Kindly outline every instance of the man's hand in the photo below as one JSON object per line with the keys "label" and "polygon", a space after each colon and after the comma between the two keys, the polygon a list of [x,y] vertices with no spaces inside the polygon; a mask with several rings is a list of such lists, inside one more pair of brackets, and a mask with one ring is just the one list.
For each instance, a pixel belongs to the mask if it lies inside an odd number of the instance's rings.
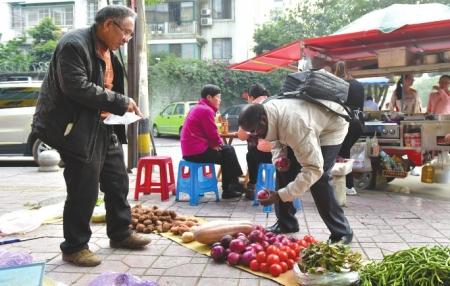
{"label": "man's hand", "polygon": [[279,202],[280,200],[280,198],[277,192],[270,192],[270,194],[268,198],[266,199],[260,199],[259,202],[264,206],[271,205]]}
{"label": "man's hand", "polygon": [[141,117],[143,117],[143,115],[140,110],[135,101],[131,98],[129,98],[129,102],[127,110],[127,112],[133,112],[137,115]]}
{"label": "man's hand", "polygon": [[287,172],[290,168],[290,161],[289,159],[285,157],[282,157],[275,160],[274,164],[276,168],[279,172]]}

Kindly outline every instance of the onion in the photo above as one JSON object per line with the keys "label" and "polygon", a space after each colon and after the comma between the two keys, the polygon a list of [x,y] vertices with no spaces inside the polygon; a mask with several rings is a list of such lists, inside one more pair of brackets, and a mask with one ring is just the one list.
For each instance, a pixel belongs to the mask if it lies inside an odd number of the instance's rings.
{"label": "onion", "polygon": [[230,253],[227,257],[227,261],[229,265],[237,265],[239,263],[240,259],[240,255],[239,253],[231,252]]}
{"label": "onion", "polygon": [[224,247],[220,245],[215,245],[217,246],[212,247],[210,252],[211,256],[215,262],[223,262],[225,259],[225,251]]}
{"label": "onion", "polygon": [[276,241],[278,242],[273,242],[275,243],[271,244],[277,247],[279,247],[283,246],[280,242]]}
{"label": "onion", "polygon": [[220,243],[224,248],[228,248],[230,243],[233,238],[231,235],[225,235],[221,238]]}
{"label": "onion", "polygon": [[244,252],[250,251],[254,251],[254,248],[250,245],[249,245],[245,247]]}
{"label": "onion", "polygon": [[248,239],[252,242],[260,242],[264,240],[264,235],[261,231],[257,230],[252,230],[254,231],[251,231],[248,237]]}
{"label": "onion", "polygon": [[229,247],[232,252],[238,253],[242,253],[244,250],[246,246],[246,245],[243,240],[239,239],[234,239],[230,242]]}
{"label": "onion", "polygon": [[260,244],[256,243],[253,247],[253,248],[256,253],[264,250],[264,247]]}
{"label": "onion", "polygon": [[265,249],[271,244],[267,241],[262,241],[264,242],[261,242],[262,247]]}
{"label": "onion", "polygon": [[241,264],[248,266],[253,259],[256,259],[256,255],[254,251],[246,251],[241,255],[240,260]]}
{"label": "onion", "polygon": [[287,237],[283,234],[280,234],[276,235],[276,237],[277,241],[281,241],[280,242]]}
{"label": "onion", "polygon": [[247,237],[246,236],[244,233],[240,232],[236,234],[235,237],[237,238],[241,236]]}
{"label": "onion", "polygon": [[250,240],[245,236],[240,236],[236,239],[239,239],[243,241],[245,245],[249,245],[250,244]]}
{"label": "onion", "polygon": [[272,232],[267,232],[265,233],[266,237],[270,238],[275,236],[276,235]]}
{"label": "onion", "polygon": [[272,244],[276,242],[277,242],[277,241],[276,237],[273,236],[269,238],[268,241],[271,245]]}
{"label": "onion", "polygon": [[210,246],[212,247],[210,248],[214,248],[213,247],[221,245],[221,243],[220,242],[216,242]]}

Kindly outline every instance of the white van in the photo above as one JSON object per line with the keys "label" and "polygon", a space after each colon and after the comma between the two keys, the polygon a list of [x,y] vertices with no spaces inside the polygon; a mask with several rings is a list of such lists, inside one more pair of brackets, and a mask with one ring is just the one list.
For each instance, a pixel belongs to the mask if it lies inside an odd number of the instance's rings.
{"label": "white van", "polygon": [[12,81],[10,82],[0,82],[0,155],[32,155],[36,162],[40,152],[51,149],[48,145],[37,139],[35,135],[31,134],[31,124],[42,81]]}

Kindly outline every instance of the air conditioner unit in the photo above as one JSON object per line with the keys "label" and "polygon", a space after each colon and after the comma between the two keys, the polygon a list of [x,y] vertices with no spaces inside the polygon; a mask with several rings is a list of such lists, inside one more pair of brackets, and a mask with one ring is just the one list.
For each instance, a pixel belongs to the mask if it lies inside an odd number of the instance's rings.
{"label": "air conditioner unit", "polygon": [[210,17],[203,17],[199,20],[201,20],[200,23],[201,26],[211,26],[212,24],[212,18]]}
{"label": "air conditioner unit", "polygon": [[211,9],[205,8],[207,9],[201,9],[201,16],[209,16],[211,13]]}

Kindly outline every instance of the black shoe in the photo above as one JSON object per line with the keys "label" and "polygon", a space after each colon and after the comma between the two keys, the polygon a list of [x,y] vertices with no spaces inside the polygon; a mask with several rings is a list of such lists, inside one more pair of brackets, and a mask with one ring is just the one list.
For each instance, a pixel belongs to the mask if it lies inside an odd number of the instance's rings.
{"label": "black shoe", "polygon": [[270,227],[265,230],[267,230],[272,232],[276,234],[293,233],[298,232],[299,230],[299,228],[283,228],[277,223]]}
{"label": "black shoe", "polygon": [[241,193],[241,195],[245,191],[243,186],[241,185],[243,184],[237,183],[230,183],[227,189],[230,191],[235,192]]}
{"label": "black shoe", "polygon": [[343,236],[339,238],[338,238],[331,236],[329,237],[328,242],[330,244],[340,243],[345,244],[350,244],[352,242],[353,236],[353,232],[350,232],[352,233]]}
{"label": "black shoe", "polygon": [[242,195],[242,193],[233,191],[225,191],[227,192],[222,192],[222,199],[223,199],[240,198]]}

